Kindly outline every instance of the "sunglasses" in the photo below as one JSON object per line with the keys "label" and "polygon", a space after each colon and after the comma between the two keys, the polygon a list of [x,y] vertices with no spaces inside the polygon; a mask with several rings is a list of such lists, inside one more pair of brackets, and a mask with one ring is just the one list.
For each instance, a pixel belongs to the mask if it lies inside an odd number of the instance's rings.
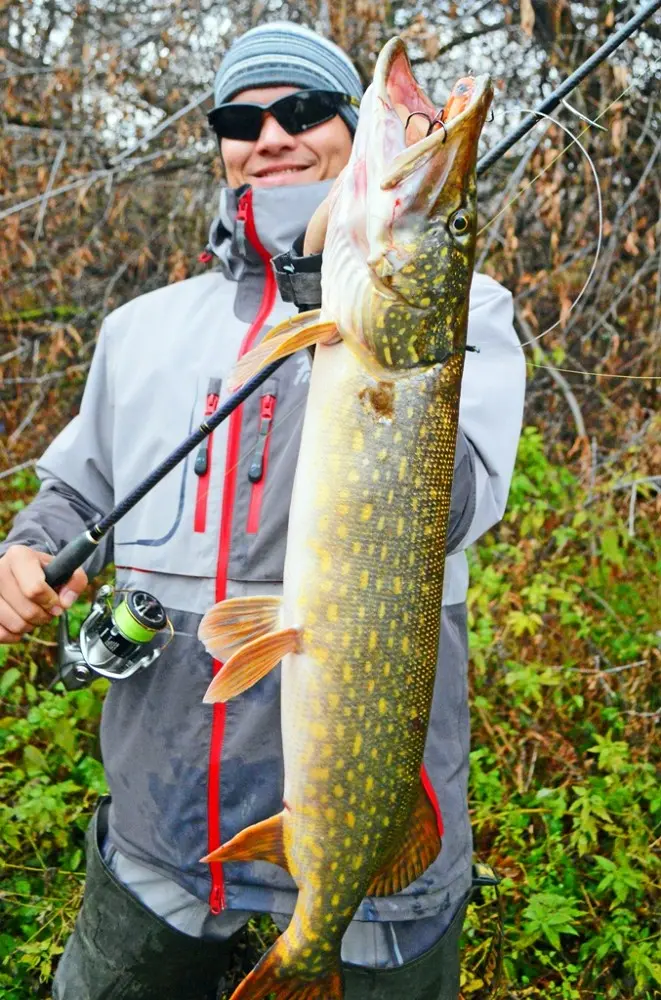
{"label": "sunglasses", "polygon": [[276,100],[268,105],[252,103],[225,103],[212,110],[208,116],[209,123],[218,137],[246,141],[257,141],[261,132],[264,115],[268,113],[273,116],[281,127],[290,135],[296,135],[333,119],[344,104],[360,107],[360,99],[348,94],[334,91],[314,90],[301,90]]}

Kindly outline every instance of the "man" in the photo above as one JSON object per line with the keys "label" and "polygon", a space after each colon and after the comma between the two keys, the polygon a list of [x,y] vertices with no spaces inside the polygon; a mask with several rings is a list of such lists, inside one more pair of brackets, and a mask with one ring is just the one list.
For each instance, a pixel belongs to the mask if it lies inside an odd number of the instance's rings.
{"label": "man", "polygon": [[[218,599],[281,590],[288,513],[310,369],[308,352],[288,360],[183,466],[171,474],[116,526],[114,540],[86,566],[90,576],[114,556],[118,587],[150,591],[165,604],[177,635],[157,666],[111,686],[104,708],[100,738],[112,801],[99,808],[88,833],[87,883],[83,908],[53,983],[55,1000],[139,997],[197,1000],[214,995],[237,933],[252,913],[267,912],[284,928],[295,905],[296,889],[286,872],[266,863],[201,865],[198,859],[239,831],[281,809],[282,766],[278,671],[223,707],[201,703],[214,666],[195,637],[201,615]],[[249,31],[232,47],[217,73],[212,117],[228,179],[209,241],[219,267],[209,273],[140,297],[113,312],[103,324],[79,415],[48,448],[39,465],[41,492],[17,519],[0,558],[0,641],[10,642],[71,604],[86,582],[79,570],[57,596],[45,585],[42,568],[54,552],[132,487],[219,402],[236,359],[293,309],[279,298],[269,258],[290,249],[349,157],[361,86],[351,63],[338,48],[304,28],[280,23]],[[446,825],[442,853],[418,883],[394,897],[363,902],[343,942],[347,999],[371,997],[437,1000],[458,997],[458,938],[471,886],[471,838],[467,807],[468,731],[466,607],[467,567],[462,549],[498,520],[504,509],[521,422],[524,362],[511,325],[511,298],[496,282],[478,274],[472,292],[468,339],[482,351],[467,358],[456,459],[442,623],[441,656],[425,764]],[[292,252],[282,273],[289,299],[311,306],[318,304],[318,262]],[[286,101],[301,89],[327,93]]]}

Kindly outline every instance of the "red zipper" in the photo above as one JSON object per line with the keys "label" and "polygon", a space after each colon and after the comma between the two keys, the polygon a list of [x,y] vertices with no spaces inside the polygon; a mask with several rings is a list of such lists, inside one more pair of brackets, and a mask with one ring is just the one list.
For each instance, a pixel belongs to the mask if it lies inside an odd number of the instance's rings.
{"label": "red zipper", "polygon": [[424,789],[428,796],[435,811],[439,835],[442,839],[444,832],[444,824],[438,798],[430,780],[428,773],[424,764],[421,766],[421,778]]}
{"label": "red zipper", "polygon": [[259,422],[258,441],[248,475],[252,483],[246,527],[246,532],[250,534],[256,534],[258,530],[263,496],[267,473],[270,444],[276,397],[270,393],[261,397]]}
{"label": "red zipper", "polygon": [[[213,443],[213,433],[202,442],[195,461],[195,472],[199,475],[196,497],[194,515],[194,532],[204,533],[206,529],[207,512]],[[219,401],[219,394],[210,391],[206,397],[204,416],[209,416],[214,413]]]}
{"label": "red zipper", "polygon": [[[226,598],[228,568],[240,443],[243,406],[239,406],[230,416],[226,457],[222,513],[216,575],[216,602]],[[276,279],[270,264],[270,255],[260,242],[255,227],[252,206],[252,189],[248,189],[241,197],[237,209],[237,220],[244,222],[246,238],[262,259],[265,269],[265,285],[259,309],[239,349],[239,358],[250,350],[272,310],[276,296]],[[214,704],[210,745],[208,789],[208,847],[210,853],[221,845],[220,791],[221,764],[226,712],[225,703]],[[223,869],[220,861],[209,864],[212,886],[208,904],[213,914],[219,913],[225,905]],[[223,663],[213,660],[213,676],[219,671]]]}

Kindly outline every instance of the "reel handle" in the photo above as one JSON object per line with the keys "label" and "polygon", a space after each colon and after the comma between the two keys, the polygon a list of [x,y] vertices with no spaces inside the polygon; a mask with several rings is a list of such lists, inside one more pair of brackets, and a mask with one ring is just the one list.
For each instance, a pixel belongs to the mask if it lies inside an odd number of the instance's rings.
{"label": "reel handle", "polygon": [[45,568],[45,579],[49,586],[56,589],[64,584],[95,550],[97,543],[90,539],[89,534],[85,532],[75,538],[64,547]]}

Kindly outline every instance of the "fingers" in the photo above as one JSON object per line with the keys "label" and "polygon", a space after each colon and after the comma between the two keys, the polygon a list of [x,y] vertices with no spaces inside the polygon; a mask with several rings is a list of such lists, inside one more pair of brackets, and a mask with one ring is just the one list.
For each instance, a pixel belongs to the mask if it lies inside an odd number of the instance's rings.
{"label": "fingers", "polygon": [[60,600],[58,595],[46,582],[43,569],[51,560],[51,556],[35,551],[24,546],[16,546],[8,550],[5,557],[7,561],[9,572],[2,580],[2,595],[10,601],[9,592],[14,586],[22,596],[38,609],[50,612],[60,608]]}
{"label": "fingers", "polygon": [[336,179],[329,193],[315,211],[309,223],[305,234],[303,251],[305,255],[320,253],[323,249],[327,231],[330,208],[341,179],[342,172]]}
{"label": "fingers", "polygon": [[75,601],[87,584],[87,577],[82,569],[76,570],[59,595],[45,582],[44,567],[52,560],[52,556],[19,545],[11,547],[0,561],[0,643],[14,642],[37,626],[47,623],[54,616],[58,616]]}
{"label": "fingers", "polygon": [[[29,597],[19,584],[16,577],[10,572],[3,581],[1,596],[7,606],[28,626],[35,626],[45,624],[49,621],[53,615],[61,613],[61,607],[54,603],[48,611]],[[11,624],[7,621],[3,623],[13,631]]]}
{"label": "fingers", "polygon": [[31,630],[32,626],[24,619],[9,605],[7,601],[0,597],[0,642],[14,642],[19,640],[23,634]]}
{"label": "fingers", "polygon": [[328,198],[325,198],[315,211],[308,225],[304,240],[304,255],[320,253],[323,249],[328,224],[329,210]]}
{"label": "fingers", "polygon": [[58,603],[62,608],[67,609],[75,602],[86,587],[88,583],[88,577],[82,568],[78,568],[60,590]]}

